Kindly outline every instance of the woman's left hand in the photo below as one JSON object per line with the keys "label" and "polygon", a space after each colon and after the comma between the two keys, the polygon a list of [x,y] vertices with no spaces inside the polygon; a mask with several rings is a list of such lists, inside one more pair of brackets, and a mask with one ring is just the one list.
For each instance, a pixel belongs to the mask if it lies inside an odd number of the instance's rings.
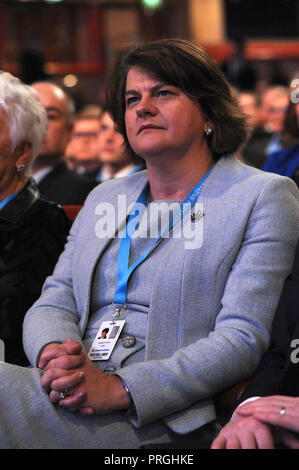
{"label": "woman's left hand", "polygon": [[[52,390],[50,393],[50,398],[53,403],[59,402],[60,406],[71,411],[75,411],[80,410],[83,414],[106,413],[116,410],[127,409],[130,403],[130,399],[123,387],[120,380],[117,376],[110,376],[105,374],[95,366],[85,352],[85,359],[84,364],[70,374],[64,375],[61,370],[57,371],[57,377],[52,369],[44,375],[51,374],[52,379],[50,386]],[[66,398],[61,399],[60,393],[67,390],[69,394]],[[46,380],[47,376],[42,378]]]}
{"label": "woman's left hand", "polygon": [[298,434],[297,436],[291,433],[281,433],[284,442],[290,447],[295,448],[299,448],[299,401],[299,397],[279,396],[271,396],[269,397],[261,398],[247,403],[239,407],[236,411],[237,414],[241,416],[252,416],[262,422],[282,428],[288,431],[292,431]]}

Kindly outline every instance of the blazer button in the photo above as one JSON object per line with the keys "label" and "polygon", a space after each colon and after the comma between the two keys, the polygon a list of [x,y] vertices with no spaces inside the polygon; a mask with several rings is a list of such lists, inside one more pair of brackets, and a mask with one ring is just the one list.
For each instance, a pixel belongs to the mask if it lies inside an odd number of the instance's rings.
{"label": "blazer button", "polygon": [[116,371],[116,367],[112,366],[114,365],[108,365],[110,366],[106,366],[104,370],[104,373],[107,375],[114,375],[115,371]]}
{"label": "blazer button", "polygon": [[136,343],[136,337],[132,335],[127,335],[122,339],[122,343],[123,347],[128,348],[129,348],[133,347]]}

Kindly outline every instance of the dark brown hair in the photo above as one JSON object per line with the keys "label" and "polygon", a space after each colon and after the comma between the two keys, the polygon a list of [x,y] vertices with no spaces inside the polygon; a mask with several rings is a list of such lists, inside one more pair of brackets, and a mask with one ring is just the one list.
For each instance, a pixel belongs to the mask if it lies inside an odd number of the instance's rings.
{"label": "dark brown hair", "polygon": [[211,58],[204,48],[182,39],[164,39],[157,41],[149,42],[135,48],[123,51],[116,62],[106,90],[107,104],[119,131],[123,136],[129,151],[134,155],[127,138],[124,118],[125,114],[125,94],[127,74],[132,67],[137,66],[154,75],[167,84],[178,87],[191,98],[198,102],[203,112],[213,125],[213,134],[207,137],[208,143],[215,159],[237,150],[246,139],[247,131],[246,117],[241,110],[236,99],[231,92],[230,86],[216,62]]}

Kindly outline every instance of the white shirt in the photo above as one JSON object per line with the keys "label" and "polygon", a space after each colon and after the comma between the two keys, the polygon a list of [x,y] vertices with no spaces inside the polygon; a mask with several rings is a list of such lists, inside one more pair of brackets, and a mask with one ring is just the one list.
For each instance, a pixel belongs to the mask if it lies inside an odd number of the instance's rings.
{"label": "white shirt", "polygon": [[44,177],[51,171],[52,171],[53,167],[54,166],[50,166],[50,167],[43,168],[37,171],[33,174],[33,177],[37,185],[38,184],[39,184]]}

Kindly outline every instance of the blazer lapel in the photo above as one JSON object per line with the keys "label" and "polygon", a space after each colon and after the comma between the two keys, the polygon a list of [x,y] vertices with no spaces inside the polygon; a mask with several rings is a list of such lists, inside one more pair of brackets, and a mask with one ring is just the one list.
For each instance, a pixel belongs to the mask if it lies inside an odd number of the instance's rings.
{"label": "blazer lapel", "polygon": [[[110,191],[107,197],[104,196],[99,199],[95,199],[86,207],[85,218],[86,222],[85,227],[90,226],[95,227],[94,232],[85,242],[80,251],[79,257],[76,263],[85,268],[78,274],[80,298],[85,300],[81,305],[83,313],[81,317],[80,325],[82,332],[85,330],[89,315],[91,289],[94,273],[98,262],[104,251],[119,231],[123,229],[132,206],[137,199],[140,193],[147,181],[147,176],[144,172],[144,176],[140,178],[137,184],[130,193],[125,193],[121,191],[116,195],[114,191]],[[114,215],[115,227],[112,228],[106,236],[100,236],[99,230],[97,230],[97,222],[98,224],[106,206],[108,211],[115,211]],[[81,257],[82,262],[78,261]],[[88,259],[90,262],[83,261]]]}

